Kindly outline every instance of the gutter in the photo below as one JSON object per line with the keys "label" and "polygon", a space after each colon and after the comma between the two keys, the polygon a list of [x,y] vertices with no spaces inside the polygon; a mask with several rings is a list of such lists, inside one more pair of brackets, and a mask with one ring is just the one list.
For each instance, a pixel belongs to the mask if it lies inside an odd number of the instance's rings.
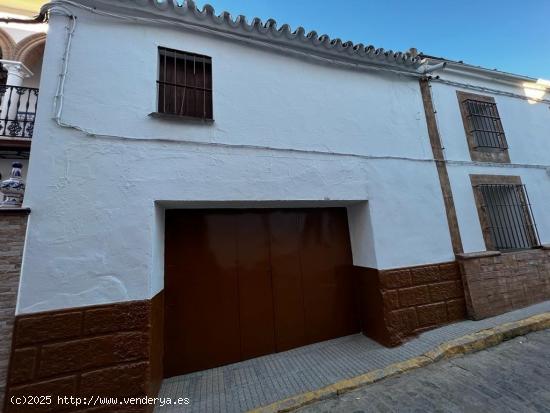
{"label": "gutter", "polygon": [[[461,62],[438,57],[420,54],[419,56],[423,57],[427,65],[431,62],[436,63],[432,66],[436,66],[437,64],[446,63],[447,71],[463,75],[467,75],[485,80],[490,80],[514,86],[526,87],[523,83],[536,84],[539,79],[527,76],[501,71],[494,69],[489,69]],[[550,92],[550,88],[540,84],[540,89]]]}
{"label": "gutter", "polygon": [[415,71],[423,75],[427,75],[431,74],[436,71],[445,69],[447,65],[447,62],[445,61],[432,65],[428,64],[430,63],[428,59],[424,59],[422,63],[424,63]]}

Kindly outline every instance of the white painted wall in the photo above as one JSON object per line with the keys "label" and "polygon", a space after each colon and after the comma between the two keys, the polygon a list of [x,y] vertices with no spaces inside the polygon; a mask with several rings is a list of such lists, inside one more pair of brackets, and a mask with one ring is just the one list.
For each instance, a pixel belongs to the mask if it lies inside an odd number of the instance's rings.
{"label": "white painted wall", "polygon": [[[491,166],[477,164],[471,161],[456,93],[456,87],[434,82],[432,88],[434,102],[437,112],[438,125],[445,150],[445,158],[451,162],[448,166],[449,173],[462,240],[465,252],[474,252],[486,250],[482,234],[469,175],[475,174],[520,176],[527,189],[532,205],[533,213],[542,243],[550,243],[550,177],[546,172],[546,168],[550,168],[550,109],[548,104],[530,102],[526,100],[485,92],[478,92],[464,88],[460,90],[494,97],[498,108],[509,148],[511,163]],[[505,85],[488,79],[482,80],[442,71],[439,75],[445,79],[521,95],[528,96],[523,83],[519,83],[517,87]],[[465,161],[466,165],[453,164],[452,161]],[[550,99],[548,95],[539,95],[540,98]]]}
{"label": "white painted wall", "polygon": [[[237,202],[268,202],[272,206],[284,206],[300,201],[322,206],[335,201],[342,205],[368,205],[368,211],[349,207],[355,264],[389,268],[453,260],[453,255],[435,165],[429,159],[431,154],[418,83],[403,77],[351,71],[315,64],[218,39],[167,28],[127,24],[119,21],[99,20],[79,12],[78,25],[74,39],[65,93],[63,121],[94,134],[89,136],[75,129],[57,127],[50,114],[65,41],[65,18],[53,15],[50,25],[42,77],[36,135],[33,144],[25,205],[31,209],[17,313],[21,313],[150,297],[163,288],[162,205],[217,202],[221,206]],[[215,124],[175,122],[150,118],[156,104],[157,49],[159,45],[213,56]],[[368,159],[368,156],[412,158],[417,160]]]}

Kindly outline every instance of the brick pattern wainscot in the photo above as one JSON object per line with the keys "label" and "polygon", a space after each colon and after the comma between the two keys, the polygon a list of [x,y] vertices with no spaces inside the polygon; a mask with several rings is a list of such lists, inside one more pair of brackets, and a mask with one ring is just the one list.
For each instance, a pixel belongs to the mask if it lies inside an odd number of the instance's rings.
{"label": "brick pattern wainscot", "polygon": [[468,313],[472,318],[477,320],[500,314],[550,299],[550,245],[546,245],[539,249],[535,249],[503,253],[493,251],[467,254],[459,254],[458,257],[465,284]]}
{"label": "brick pattern wainscot", "polygon": [[[143,412],[152,411],[151,406],[104,407],[98,410],[89,410],[86,406],[57,405],[57,396],[100,397],[142,397],[147,395],[153,397],[157,394],[162,378],[162,294],[158,294],[154,299],[25,315],[16,318],[4,412],[71,412],[122,411]],[[49,406],[16,405],[9,402],[12,396],[24,396],[28,395],[51,395],[54,402]]]}
{"label": "brick pattern wainscot", "polygon": [[362,329],[366,335],[388,346],[399,345],[407,339],[424,331],[466,318],[466,311],[463,286],[458,264],[454,262],[446,263],[388,270],[362,269],[358,268],[360,284],[359,290],[361,295],[359,299],[362,317]]}
{"label": "brick pattern wainscot", "polygon": [[12,338],[12,333],[15,316],[15,312],[21,267],[22,256],[29,210],[25,209],[6,209],[4,208],[0,210],[0,279],[1,283],[0,288],[0,407],[2,406],[5,392],[6,381]]}

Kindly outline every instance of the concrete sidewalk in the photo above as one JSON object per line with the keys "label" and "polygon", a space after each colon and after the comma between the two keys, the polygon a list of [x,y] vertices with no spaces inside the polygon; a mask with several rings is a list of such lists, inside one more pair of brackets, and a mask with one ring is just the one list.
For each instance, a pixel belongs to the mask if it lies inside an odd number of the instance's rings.
{"label": "concrete sidewalk", "polygon": [[337,413],[434,412],[457,413],[472,412],[495,413],[548,413],[550,409],[550,388],[548,381],[550,374],[550,361],[548,357],[548,349],[550,345],[550,329],[515,338],[485,350],[432,364],[358,389],[299,409],[296,413]]}
{"label": "concrete sidewalk", "polygon": [[[164,380],[159,397],[188,397],[191,404],[185,407],[185,412],[241,412],[268,405],[274,402],[302,393],[313,391],[343,380],[348,379],[419,356],[435,348],[441,344],[479,331],[539,314],[550,312],[550,300],[536,305],[480,321],[467,320],[427,332],[401,346],[392,349],[386,348],[362,335],[353,335],[230,365]],[[181,412],[181,406],[172,407],[165,406],[154,409],[156,413]]]}

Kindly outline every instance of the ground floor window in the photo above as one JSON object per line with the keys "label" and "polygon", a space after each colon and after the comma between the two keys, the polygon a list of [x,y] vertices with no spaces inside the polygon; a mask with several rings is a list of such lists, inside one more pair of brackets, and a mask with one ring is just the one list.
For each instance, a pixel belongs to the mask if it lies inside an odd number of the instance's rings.
{"label": "ground floor window", "polygon": [[472,181],[484,236],[488,249],[501,250],[515,250],[532,248],[540,245],[536,224],[532,212],[527,190],[519,177],[499,176],[487,176],[473,175]]}

